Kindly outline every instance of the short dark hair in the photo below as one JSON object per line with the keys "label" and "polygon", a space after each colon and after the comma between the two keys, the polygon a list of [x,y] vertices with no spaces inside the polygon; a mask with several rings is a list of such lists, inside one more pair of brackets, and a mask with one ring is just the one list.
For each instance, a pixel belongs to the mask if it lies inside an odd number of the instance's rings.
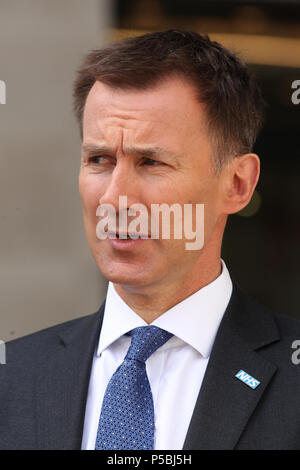
{"label": "short dark hair", "polygon": [[264,103],[260,90],[253,75],[236,55],[208,37],[194,32],[175,30],[150,33],[134,37],[130,37],[88,54],[79,70],[74,86],[74,110],[80,125],[81,133],[84,108],[88,93],[97,80],[109,86],[121,89],[148,89],[171,76],[181,76],[194,85],[199,101],[205,104],[208,128],[215,148],[215,166],[219,170],[226,161],[237,155],[250,152],[252,148],[262,124]]}

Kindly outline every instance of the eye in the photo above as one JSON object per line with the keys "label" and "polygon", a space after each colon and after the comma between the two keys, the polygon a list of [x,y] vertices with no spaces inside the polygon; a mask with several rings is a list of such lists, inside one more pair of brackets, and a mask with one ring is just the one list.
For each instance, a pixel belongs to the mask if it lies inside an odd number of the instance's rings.
{"label": "eye", "polygon": [[102,155],[98,156],[94,156],[89,158],[88,161],[89,163],[94,164],[98,164],[105,163],[109,161],[109,157]]}
{"label": "eye", "polygon": [[147,166],[166,165],[162,162],[157,160],[155,160],[149,158],[145,158],[143,162],[143,164],[145,164]]}

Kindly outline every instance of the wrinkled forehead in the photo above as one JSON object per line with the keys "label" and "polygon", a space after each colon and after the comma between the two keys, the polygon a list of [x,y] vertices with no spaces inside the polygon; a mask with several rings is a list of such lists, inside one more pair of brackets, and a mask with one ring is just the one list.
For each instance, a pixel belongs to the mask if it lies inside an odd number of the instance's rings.
{"label": "wrinkled forehead", "polygon": [[133,139],[140,143],[149,143],[161,146],[167,144],[176,146],[176,148],[193,144],[195,140],[206,136],[206,116],[203,105],[198,102],[194,88],[182,79],[173,78],[164,81],[151,88],[143,90],[113,88],[99,81],[95,82],[88,95],[84,111],[83,122],[83,133],[84,141],[92,139],[108,140],[117,139],[132,144],[128,141]]}

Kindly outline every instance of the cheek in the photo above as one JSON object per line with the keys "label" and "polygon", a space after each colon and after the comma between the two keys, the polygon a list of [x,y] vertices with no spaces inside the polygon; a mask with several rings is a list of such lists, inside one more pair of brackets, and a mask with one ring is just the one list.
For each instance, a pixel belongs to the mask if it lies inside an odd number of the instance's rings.
{"label": "cheek", "polygon": [[90,217],[94,217],[96,221],[96,211],[99,204],[99,200],[101,196],[99,192],[99,186],[94,184],[91,179],[84,176],[85,175],[79,175],[79,191],[81,199],[83,209],[84,213]]}

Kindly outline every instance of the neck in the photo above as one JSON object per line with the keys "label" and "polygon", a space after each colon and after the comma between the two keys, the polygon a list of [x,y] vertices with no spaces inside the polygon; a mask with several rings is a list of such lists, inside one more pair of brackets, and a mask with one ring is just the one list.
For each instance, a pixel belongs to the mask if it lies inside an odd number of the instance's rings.
{"label": "neck", "polygon": [[131,309],[141,317],[148,325],[165,312],[213,281],[221,274],[222,269],[220,257],[217,257],[214,262],[206,263],[204,261],[202,266],[198,266],[185,278],[172,283],[167,283],[144,287],[139,290],[134,289],[134,292],[125,285],[114,284],[115,290]]}

